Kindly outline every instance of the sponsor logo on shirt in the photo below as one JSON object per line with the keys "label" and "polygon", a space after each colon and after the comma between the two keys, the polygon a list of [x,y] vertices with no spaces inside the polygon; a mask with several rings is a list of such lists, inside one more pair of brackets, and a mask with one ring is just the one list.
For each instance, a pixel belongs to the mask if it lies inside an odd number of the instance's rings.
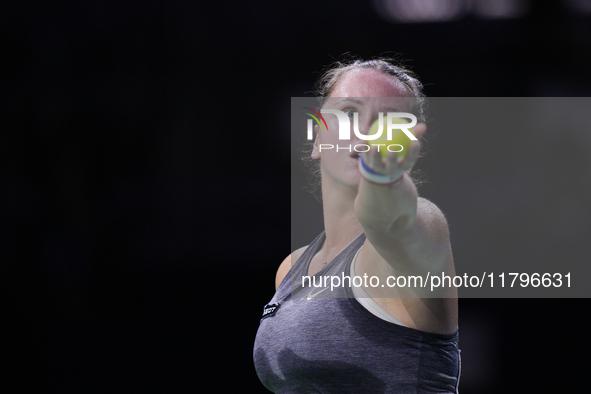
{"label": "sponsor logo on shirt", "polygon": [[268,317],[272,316],[276,313],[280,306],[280,304],[276,303],[272,304],[268,304],[264,306],[263,314],[261,320]]}

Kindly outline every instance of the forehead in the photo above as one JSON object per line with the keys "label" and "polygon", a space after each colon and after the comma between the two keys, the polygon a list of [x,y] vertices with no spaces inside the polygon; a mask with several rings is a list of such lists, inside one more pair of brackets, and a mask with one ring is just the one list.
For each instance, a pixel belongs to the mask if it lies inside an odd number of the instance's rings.
{"label": "forehead", "polygon": [[407,91],[402,83],[394,77],[384,72],[373,69],[353,69],[345,74],[340,78],[330,96],[333,97],[404,97],[408,95]]}

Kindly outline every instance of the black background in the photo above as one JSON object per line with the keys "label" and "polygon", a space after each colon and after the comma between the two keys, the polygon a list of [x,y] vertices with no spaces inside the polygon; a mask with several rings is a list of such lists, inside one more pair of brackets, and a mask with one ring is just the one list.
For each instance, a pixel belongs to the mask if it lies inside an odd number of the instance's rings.
{"label": "black background", "polygon": [[[290,251],[290,180],[289,137],[276,132],[288,121],[290,97],[309,95],[320,70],[345,52],[366,57],[398,54],[422,78],[428,96],[590,96],[591,18],[572,11],[566,1],[533,2],[526,16],[510,20],[489,20],[469,15],[448,23],[394,24],[381,19],[370,1],[133,2],[113,1],[3,3],[0,10],[3,116],[0,150],[1,263],[6,351],[2,383],[13,392],[59,390],[63,392],[197,392],[265,392],[253,369],[252,348],[262,307],[272,297],[276,267]],[[589,301],[569,299],[481,300],[460,299],[460,322],[464,372],[460,387],[462,393],[531,392],[542,390],[582,392],[586,373],[577,357],[588,353],[586,325]]]}

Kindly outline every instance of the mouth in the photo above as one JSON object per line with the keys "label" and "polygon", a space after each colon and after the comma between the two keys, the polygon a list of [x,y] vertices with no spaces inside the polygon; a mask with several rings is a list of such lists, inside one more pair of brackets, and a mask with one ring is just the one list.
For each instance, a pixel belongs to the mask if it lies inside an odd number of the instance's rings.
{"label": "mouth", "polygon": [[352,158],[356,160],[359,159],[359,154],[358,152],[354,152],[349,156]]}

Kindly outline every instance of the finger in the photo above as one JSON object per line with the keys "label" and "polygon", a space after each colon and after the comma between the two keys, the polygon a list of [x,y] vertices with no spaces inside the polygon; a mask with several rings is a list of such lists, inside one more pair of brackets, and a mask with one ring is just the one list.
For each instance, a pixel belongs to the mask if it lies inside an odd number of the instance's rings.
{"label": "finger", "polygon": [[[381,155],[378,149],[378,146],[372,145],[371,147],[370,154],[371,152],[370,159],[370,164],[371,168],[375,170],[375,171],[382,172],[384,171],[384,163],[383,163]],[[380,149],[384,147],[379,147]]]}
{"label": "finger", "polygon": [[418,144],[418,148],[414,148],[419,150],[420,152],[421,141],[420,143],[420,137],[424,135],[427,131],[427,127],[425,123],[420,123],[412,129],[413,133],[414,136],[419,139],[419,140],[411,142],[411,146],[409,146],[409,154],[410,152],[413,144]]}
{"label": "finger", "polygon": [[426,133],[427,129],[427,127],[425,123],[419,123],[413,128],[412,129],[412,134],[416,137],[418,138]]}
{"label": "finger", "polygon": [[409,147],[409,151],[406,157],[403,158],[399,164],[404,170],[408,170],[409,169],[415,164],[419,157],[420,149],[420,143],[417,141],[413,141]]}
{"label": "finger", "polygon": [[387,174],[392,176],[401,174],[404,170],[402,166],[396,161],[389,161],[386,171]]}
{"label": "finger", "polygon": [[370,149],[367,151],[362,153],[362,154],[361,158],[364,166],[370,170],[375,171],[374,158],[374,151],[373,153],[374,147],[370,144]]}
{"label": "finger", "polygon": [[386,166],[389,169],[395,169],[399,166],[399,162],[400,160],[398,154],[399,153],[394,151],[390,152],[389,150],[387,157],[387,161]]}
{"label": "finger", "polygon": [[410,160],[415,161],[419,158],[421,144],[417,141],[413,141],[410,146],[409,151],[409,153],[407,159]]}

